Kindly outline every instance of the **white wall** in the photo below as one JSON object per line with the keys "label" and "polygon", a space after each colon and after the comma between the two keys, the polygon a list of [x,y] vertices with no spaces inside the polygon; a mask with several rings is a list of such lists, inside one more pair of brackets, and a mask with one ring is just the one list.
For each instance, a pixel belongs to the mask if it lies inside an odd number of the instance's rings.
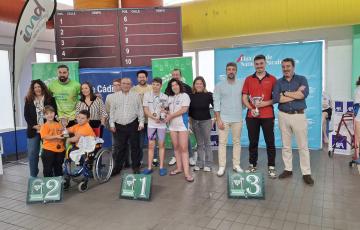
{"label": "white wall", "polygon": [[[33,49],[29,53],[29,55],[25,62],[23,67],[23,71],[20,77],[19,87],[18,94],[17,109],[16,113],[17,127],[22,128],[26,127],[26,123],[23,117],[23,113],[24,99],[28,90],[32,77],[32,70],[31,64],[35,62],[36,60],[35,50],[51,50],[55,51],[54,30],[46,30],[40,35],[40,39],[36,43]],[[15,31],[15,24],[12,23],[0,22],[0,47],[10,50],[11,55],[13,50],[13,35]],[[7,123],[8,128],[0,130],[0,131],[8,131],[13,129],[13,123],[11,122]],[[8,113],[13,114],[12,110],[8,111],[1,111],[1,113]],[[9,62],[10,60],[10,70],[12,69],[12,55]],[[11,95],[5,100],[12,100]]]}
{"label": "white wall", "polygon": [[187,52],[197,50],[205,50],[217,48],[223,48],[237,46],[249,46],[299,41],[316,40],[325,40],[325,77],[324,84],[326,92],[330,95],[332,99],[347,100],[351,99],[352,53],[352,28],[348,26],[346,27],[328,28],[324,29],[310,30],[276,33],[272,34],[258,35],[237,37],[213,41],[190,42],[184,43],[184,52]]}

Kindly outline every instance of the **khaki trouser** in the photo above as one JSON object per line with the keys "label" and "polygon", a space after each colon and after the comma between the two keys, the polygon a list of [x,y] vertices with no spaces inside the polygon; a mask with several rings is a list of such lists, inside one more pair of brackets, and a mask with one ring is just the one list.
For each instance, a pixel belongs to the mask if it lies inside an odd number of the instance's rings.
{"label": "khaki trouser", "polygon": [[224,130],[222,130],[218,129],[219,141],[218,156],[219,162],[219,166],[222,167],[226,167],[226,145],[227,147],[229,129],[231,129],[232,133],[233,151],[233,167],[237,165],[240,165],[240,158],[241,150],[240,141],[242,125],[242,122],[229,122],[231,123],[224,122]]}
{"label": "khaki trouser", "polygon": [[294,134],[297,142],[300,160],[300,164],[301,170],[303,175],[311,175],[310,160],[310,153],[308,147],[308,125],[307,120],[305,114],[289,114],[279,111],[278,122],[279,120],[279,127],[281,131],[282,141],[283,145],[282,152],[282,156],[285,166],[285,170],[292,171],[292,134]]}

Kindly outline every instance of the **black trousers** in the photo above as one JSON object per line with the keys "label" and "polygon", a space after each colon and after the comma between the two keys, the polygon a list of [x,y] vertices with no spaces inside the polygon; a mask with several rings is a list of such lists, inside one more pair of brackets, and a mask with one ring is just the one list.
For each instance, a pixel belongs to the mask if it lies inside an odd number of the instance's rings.
{"label": "black trousers", "polygon": [[258,146],[260,130],[261,126],[263,133],[266,144],[268,159],[268,166],[275,166],[276,149],[275,149],[274,126],[274,118],[250,118],[246,117],[246,123],[248,131],[249,145],[249,163],[255,166],[257,165],[258,155]]}
{"label": "black trousers", "polygon": [[63,174],[63,170],[62,165],[64,161],[65,153],[66,152],[62,152],[60,153],[51,151],[44,149],[43,150],[41,156],[42,161],[43,165],[43,173],[44,177],[51,177],[62,176]]}
{"label": "black trousers", "polygon": [[114,135],[116,148],[114,148],[114,154],[113,154],[115,162],[114,172],[120,172],[126,160],[127,155],[127,149],[128,141],[130,141],[131,150],[131,154],[132,168],[137,170],[140,166],[140,162],[139,141],[139,133],[138,128],[139,124],[137,119],[132,122],[126,125],[122,125],[115,123],[116,131]]}

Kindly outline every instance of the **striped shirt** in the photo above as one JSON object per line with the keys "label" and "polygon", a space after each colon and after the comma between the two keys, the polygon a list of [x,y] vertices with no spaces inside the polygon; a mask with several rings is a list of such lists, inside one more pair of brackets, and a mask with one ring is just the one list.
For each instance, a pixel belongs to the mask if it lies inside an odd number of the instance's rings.
{"label": "striped shirt", "polygon": [[79,101],[76,106],[76,115],[82,110],[88,110],[90,113],[90,120],[101,120],[101,118],[106,118],[108,115],[105,110],[105,106],[102,100],[98,97],[95,97],[97,98],[93,101],[92,101],[90,105],[88,105],[84,102],[83,101]]}
{"label": "striped shirt", "polygon": [[126,125],[132,122],[137,118],[141,126],[145,125],[144,124],[144,115],[143,108],[139,94],[130,90],[128,93],[118,92],[114,93],[115,100],[110,100],[110,120],[109,118],[110,127],[114,128],[116,123],[122,125]]}

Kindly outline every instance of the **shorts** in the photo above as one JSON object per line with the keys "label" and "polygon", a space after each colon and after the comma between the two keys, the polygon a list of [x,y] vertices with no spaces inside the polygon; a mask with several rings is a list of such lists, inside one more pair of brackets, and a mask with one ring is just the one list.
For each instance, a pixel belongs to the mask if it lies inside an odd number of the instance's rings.
{"label": "shorts", "polygon": [[[147,131],[148,135],[148,140],[151,141],[149,140],[154,140],[158,139],[157,140],[162,142],[165,141],[166,129],[167,128],[152,128],[148,127]],[[156,137],[157,135],[157,139]]]}
{"label": "shorts", "polygon": [[326,112],[328,114],[327,119],[327,120],[331,120],[332,112],[332,108],[327,108],[329,109],[322,110],[322,112]]}

